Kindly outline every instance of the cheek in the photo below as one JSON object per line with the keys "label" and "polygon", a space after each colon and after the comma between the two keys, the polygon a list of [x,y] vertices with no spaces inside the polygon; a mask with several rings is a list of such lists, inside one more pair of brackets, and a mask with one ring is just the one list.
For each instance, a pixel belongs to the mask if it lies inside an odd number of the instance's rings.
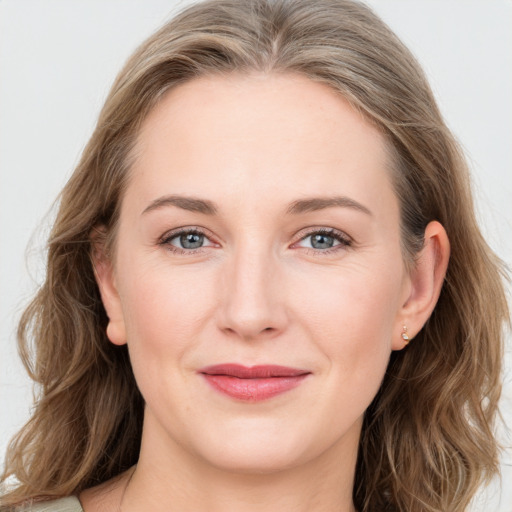
{"label": "cheek", "polygon": [[[145,270],[134,271],[138,266],[131,267],[130,278],[125,280],[126,286],[122,295],[123,310],[126,326],[127,340],[132,368],[139,388],[148,405],[153,409],[159,409],[159,403],[166,403],[168,409],[174,411],[189,407],[186,400],[187,394],[183,387],[184,383],[190,378],[186,363],[187,355],[197,347],[206,319],[211,317],[211,302],[203,292],[206,285],[204,281],[166,267],[146,265]],[[171,391],[182,390],[177,393]]]}
{"label": "cheek", "polygon": [[339,379],[356,381],[351,384],[351,389],[358,383],[363,386],[378,387],[386,368],[391,351],[391,345],[401,301],[401,269],[397,268],[397,272],[392,272],[377,265],[373,265],[365,268],[354,268],[332,273],[327,277],[319,276],[302,284],[302,300],[297,303],[297,311],[301,311],[302,323],[309,332],[309,338],[313,339]]}
{"label": "cheek", "polygon": [[[205,290],[210,288],[208,278],[174,269],[169,266],[152,267],[147,265],[131,266],[130,278],[125,280],[126,286],[123,290],[122,303],[130,352],[145,358],[158,360],[165,355],[177,358],[187,349],[196,338],[195,334],[201,330],[205,319],[209,318],[212,305]],[[139,268],[143,270],[132,270]]]}
{"label": "cheek", "polygon": [[337,269],[323,275],[313,273],[306,279],[307,273],[302,274],[300,290],[293,291],[290,295],[299,297],[296,307],[302,310],[304,318],[308,318],[312,329],[321,331],[326,328],[334,329],[340,336],[349,338],[366,339],[370,342],[378,342],[391,333],[400,306],[402,274],[399,268],[391,272],[389,268],[380,268],[377,264],[365,267]]}

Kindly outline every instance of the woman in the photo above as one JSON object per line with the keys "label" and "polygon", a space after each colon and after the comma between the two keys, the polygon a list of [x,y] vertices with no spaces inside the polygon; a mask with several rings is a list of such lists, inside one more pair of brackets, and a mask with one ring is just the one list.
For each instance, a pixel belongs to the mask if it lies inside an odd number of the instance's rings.
{"label": "woman", "polygon": [[[22,318],[19,336],[28,361],[27,340],[33,337],[37,349],[33,375],[43,390],[33,417],[9,449],[4,478],[14,474],[21,484],[3,493],[2,506],[55,510],[223,510],[464,511],[480,482],[496,473],[497,445],[491,433],[499,394],[502,326],[508,315],[498,262],[483,240],[475,222],[465,165],[457,146],[441,118],[423,74],[402,44],[365,6],[349,1],[221,1],[191,6],[143,44],[126,65],[114,85],[83,157],[64,191],[49,246],[47,281]],[[65,501],[36,503],[65,496]]]}

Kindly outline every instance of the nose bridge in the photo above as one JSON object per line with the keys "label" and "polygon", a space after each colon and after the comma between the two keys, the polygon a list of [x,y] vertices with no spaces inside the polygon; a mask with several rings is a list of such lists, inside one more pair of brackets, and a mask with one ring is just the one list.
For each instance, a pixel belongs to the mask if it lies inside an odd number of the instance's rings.
{"label": "nose bridge", "polygon": [[274,333],[282,329],[286,320],[285,309],[281,299],[280,287],[282,279],[278,258],[274,253],[270,244],[259,243],[255,240],[248,240],[237,245],[226,263],[224,275],[224,292],[222,296],[222,328],[231,332],[236,332],[241,338],[253,338],[263,333]]}

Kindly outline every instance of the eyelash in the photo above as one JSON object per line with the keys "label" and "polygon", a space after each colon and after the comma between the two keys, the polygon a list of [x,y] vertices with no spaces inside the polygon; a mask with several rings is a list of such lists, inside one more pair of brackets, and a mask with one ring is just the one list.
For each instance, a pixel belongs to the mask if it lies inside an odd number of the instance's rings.
{"label": "eyelash", "polygon": [[312,247],[304,247],[307,253],[316,256],[326,256],[341,250],[345,250],[353,246],[353,241],[349,236],[342,232],[333,228],[312,228],[312,229],[302,234],[298,241],[293,244],[294,246],[310,237],[317,235],[324,235],[333,238],[338,244],[326,249],[316,249]]}
{"label": "eyelash", "polygon": [[[312,236],[317,235],[324,235],[333,238],[338,244],[326,249],[316,249],[312,247],[302,247],[309,254],[317,256],[323,256],[331,254],[338,251],[352,247],[353,241],[349,236],[342,232],[333,228],[313,228],[310,230],[301,234],[300,238],[292,244],[292,247]],[[201,228],[193,227],[189,228],[183,228],[168,232],[159,239],[158,245],[164,246],[172,253],[184,255],[192,255],[202,251],[205,246],[194,249],[184,249],[172,245],[171,241],[183,235],[198,235],[210,240],[211,236]],[[213,241],[211,245],[216,245]]]}
{"label": "eyelash", "polygon": [[184,228],[178,229],[174,231],[168,232],[162,236],[158,243],[158,245],[164,246],[171,252],[176,254],[191,255],[201,251],[205,247],[201,247],[194,249],[185,249],[171,245],[171,241],[183,235],[197,235],[202,236],[209,240],[212,237],[207,232],[200,228],[194,227],[189,228]]}

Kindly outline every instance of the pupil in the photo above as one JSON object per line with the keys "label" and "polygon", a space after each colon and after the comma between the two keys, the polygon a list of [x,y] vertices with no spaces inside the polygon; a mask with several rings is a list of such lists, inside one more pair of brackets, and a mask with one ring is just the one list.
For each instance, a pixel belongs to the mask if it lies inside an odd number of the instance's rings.
{"label": "pupil", "polygon": [[189,233],[180,236],[180,242],[183,248],[189,249],[193,249],[201,247],[203,243],[204,236],[199,234],[193,233]]}
{"label": "pupil", "polygon": [[312,236],[312,241],[311,243],[313,248],[320,249],[324,249],[333,247],[334,241],[333,237],[327,235],[321,234],[317,234]]}

